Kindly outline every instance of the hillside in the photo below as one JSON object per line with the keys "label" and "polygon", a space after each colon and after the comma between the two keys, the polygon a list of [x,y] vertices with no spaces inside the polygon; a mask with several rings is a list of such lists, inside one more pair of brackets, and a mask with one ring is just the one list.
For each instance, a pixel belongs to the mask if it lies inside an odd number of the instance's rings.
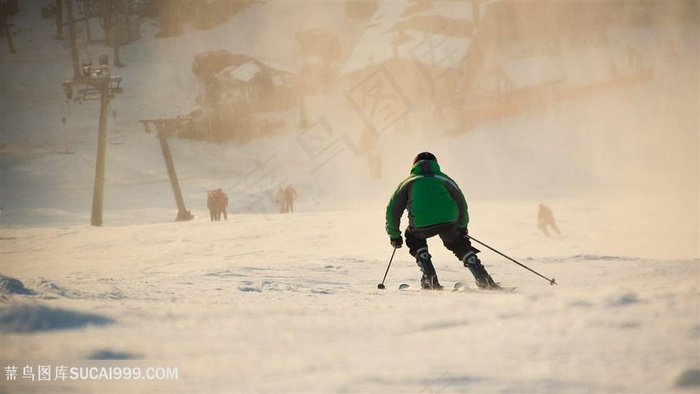
{"label": "hillside", "polygon": [[[176,138],[168,140],[184,199],[195,220],[174,222],[177,211],[158,140],[139,123],[139,119],[183,116],[197,107],[193,99],[203,88],[190,69],[194,53],[221,48],[294,64],[300,55],[292,43],[294,31],[314,27],[333,28],[350,49],[363,29],[362,21],[346,24],[341,2],[264,2],[247,8],[226,23],[205,31],[189,29],[180,37],[156,38],[157,22],[147,19],[141,26],[141,39],[121,49],[122,67],[111,71],[123,77],[124,92],[110,101],[103,227],[90,226],[99,110],[98,101],[67,102],[61,81],[73,77],[66,40],[54,40],[55,26],[39,17],[40,2],[28,2],[14,19],[17,54],[9,57],[0,43],[0,314],[2,392],[542,392],[546,393],[695,392],[700,388],[700,156],[698,26],[693,24],[658,25],[613,30],[604,55],[621,56],[630,41],[643,51],[654,76],[650,81],[594,93],[478,125],[455,135],[453,118],[436,123],[419,110],[412,114],[411,128],[384,131],[375,146],[383,158],[382,177],[372,178],[360,150],[361,120],[346,103],[348,88],[341,85],[308,99],[309,112],[324,120],[309,131],[299,130],[297,111],[276,114],[287,117],[287,129],[267,138],[219,144]],[[392,251],[383,227],[386,203],[418,151],[434,152],[443,170],[460,184],[470,205],[470,234],[556,282],[556,286],[483,247],[481,259],[496,281],[519,288],[512,295],[476,291],[469,273],[435,238],[428,241],[440,279],[448,288],[460,280],[468,284],[466,291],[433,293],[397,290],[399,283],[418,284],[419,272],[405,248],[397,250],[386,278],[386,290],[378,290]],[[170,373],[168,379],[89,378],[80,379],[80,367]],[[205,191],[220,187],[229,195],[228,221],[209,222]],[[535,226],[538,203],[550,205],[563,234],[546,236]],[[273,191],[289,183],[299,191],[294,214],[278,214]],[[567,63],[603,64],[593,50],[568,54]],[[111,53],[100,43],[81,46],[81,54]],[[675,41],[678,58],[666,57],[668,39]],[[48,365],[51,381],[40,381],[38,372]]]}

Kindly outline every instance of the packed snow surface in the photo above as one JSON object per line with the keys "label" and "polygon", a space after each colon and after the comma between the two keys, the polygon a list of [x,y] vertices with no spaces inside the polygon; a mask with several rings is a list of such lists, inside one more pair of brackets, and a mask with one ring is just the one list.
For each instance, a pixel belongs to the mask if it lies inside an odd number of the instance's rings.
{"label": "packed snow surface", "polygon": [[[202,88],[190,70],[193,55],[205,50],[223,49],[299,66],[293,32],[318,27],[337,29],[347,44],[360,36],[363,26],[346,24],[341,3],[264,3],[249,7],[223,25],[166,39],[155,38],[155,22],[143,22],[140,40],[120,49],[124,67],[111,70],[124,78],[124,92],[110,102],[103,227],[90,226],[99,102],[66,103],[61,81],[72,77],[67,40],[56,40],[53,22],[38,17],[39,2],[27,2],[13,19],[17,54],[8,56],[6,43],[0,44],[0,270],[0,392],[340,392],[679,393],[700,391],[700,214],[698,62],[698,27],[692,24],[611,30],[609,46],[580,52],[581,63],[595,63],[593,52],[621,59],[629,42],[642,50],[655,75],[652,80],[591,95],[477,126],[454,136],[446,122],[431,122],[416,112],[409,130],[385,131],[377,144],[384,161],[381,179],[369,178],[365,159],[353,149],[361,124],[352,114],[330,105],[347,96],[333,90],[309,99],[309,112],[322,115],[334,133],[333,156],[311,156],[295,110],[290,112],[285,131],[245,144],[218,144],[173,138],[169,141],[185,203],[195,217],[193,221],[174,222],[177,211],[157,138],[139,123],[139,119],[183,116],[194,108],[194,97]],[[470,235],[549,279],[556,278],[556,285],[479,244],[481,260],[497,282],[519,288],[512,294],[476,291],[470,273],[434,238],[428,242],[440,280],[447,289],[460,280],[470,285],[461,292],[398,291],[401,282],[417,286],[420,273],[405,248],[397,250],[384,282],[386,290],[378,289],[393,253],[384,229],[384,209],[397,183],[407,175],[413,155],[426,150],[435,153],[443,170],[458,182],[470,203]],[[205,190],[221,187],[230,199],[228,221],[209,222]],[[271,198],[276,187],[290,183],[299,191],[294,214],[279,214]],[[536,226],[537,204],[545,203],[553,209],[561,234],[546,236]],[[127,379],[121,368],[161,371],[160,379]],[[80,378],[81,367],[112,371],[111,379]],[[112,53],[99,43],[81,46],[81,55]],[[573,81],[585,71],[565,67],[575,60],[570,52],[561,64]],[[668,39],[673,39],[679,60],[666,57]]]}

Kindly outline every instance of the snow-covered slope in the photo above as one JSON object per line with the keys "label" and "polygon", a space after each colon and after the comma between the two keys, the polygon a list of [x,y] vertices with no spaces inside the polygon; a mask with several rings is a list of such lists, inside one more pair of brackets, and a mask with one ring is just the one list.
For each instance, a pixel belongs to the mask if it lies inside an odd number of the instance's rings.
{"label": "snow-covered slope", "polygon": [[[181,37],[157,40],[153,23],[142,24],[142,40],[121,49],[125,67],[112,70],[123,77],[125,92],[110,103],[117,116],[109,122],[103,227],[89,226],[95,160],[98,102],[66,103],[60,81],[72,76],[66,41],[55,41],[52,22],[40,19],[31,1],[14,20],[18,55],[8,56],[0,44],[0,217],[0,364],[0,391],[15,392],[629,392],[696,392],[700,387],[700,193],[697,25],[613,31],[607,54],[631,42],[644,50],[655,75],[652,81],[571,101],[475,128],[456,137],[416,113],[412,130],[382,134],[378,146],[384,158],[382,179],[369,179],[365,159],[353,150],[358,132],[356,115],[333,105],[344,98],[343,91],[312,98],[310,110],[328,120],[338,155],[310,156],[308,135],[295,129],[241,146],[172,139],[170,143],[185,202],[196,218],[190,222],[173,222],[177,212],[157,139],[144,131],[138,119],[184,115],[192,108],[199,86],[190,70],[192,54],[211,49],[239,50],[278,61],[298,62],[293,32],[306,27],[334,27],[350,46],[361,24],[345,25],[341,3],[303,3],[302,9],[283,3],[262,3],[249,8],[224,25],[205,32],[191,31]],[[413,155],[426,149],[436,154],[444,171],[458,181],[470,201],[470,234],[547,277],[556,279],[558,287],[483,247],[481,259],[496,280],[519,289],[510,295],[470,291],[437,293],[397,291],[398,283],[417,283],[420,273],[405,249],[397,250],[386,279],[387,290],[378,290],[392,252],[383,229],[385,205],[397,182],[406,175]],[[177,380],[151,380],[56,380],[57,367],[177,368]],[[429,243],[439,277],[445,286],[472,278],[436,238]],[[230,197],[228,222],[208,222],[204,191],[221,186]],[[276,214],[269,192],[289,182],[300,191],[295,214]],[[552,207],[563,234],[546,238],[536,227],[537,203]],[[681,61],[669,61],[664,48],[668,38],[674,38]],[[96,56],[110,51],[95,43],[82,49]],[[50,366],[50,381],[38,381],[39,366]],[[17,367],[17,380],[8,380],[8,367]],[[31,295],[25,295],[11,278],[20,280]]]}

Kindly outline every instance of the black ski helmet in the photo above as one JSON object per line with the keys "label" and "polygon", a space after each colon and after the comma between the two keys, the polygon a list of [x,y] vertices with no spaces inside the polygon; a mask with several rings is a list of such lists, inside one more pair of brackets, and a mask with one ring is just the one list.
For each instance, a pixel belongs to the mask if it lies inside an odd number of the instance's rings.
{"label": "black ski helmet", "polygon": [[437,159],[435,155],[429,152],[423,152],[418,154],[415,158],[413,162],[413,164],[415,164],[419,161],[424,160],[429,160],[437,162]]}

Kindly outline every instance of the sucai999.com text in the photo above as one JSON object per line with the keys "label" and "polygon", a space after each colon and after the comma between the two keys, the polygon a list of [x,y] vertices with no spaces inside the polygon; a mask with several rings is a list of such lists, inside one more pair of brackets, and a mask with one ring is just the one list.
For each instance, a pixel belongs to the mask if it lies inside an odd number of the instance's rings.
{"label": "sucai999.com text", "polygon": [[95,366],[35,365],[24,365],[20,367],[13,365],[4,366],[5,381],[12,382],[52,382],[75,381],[96,381],[103,380],[107,381],[130,380],[178,380],[178,367],[152,367],[130,366]]}

